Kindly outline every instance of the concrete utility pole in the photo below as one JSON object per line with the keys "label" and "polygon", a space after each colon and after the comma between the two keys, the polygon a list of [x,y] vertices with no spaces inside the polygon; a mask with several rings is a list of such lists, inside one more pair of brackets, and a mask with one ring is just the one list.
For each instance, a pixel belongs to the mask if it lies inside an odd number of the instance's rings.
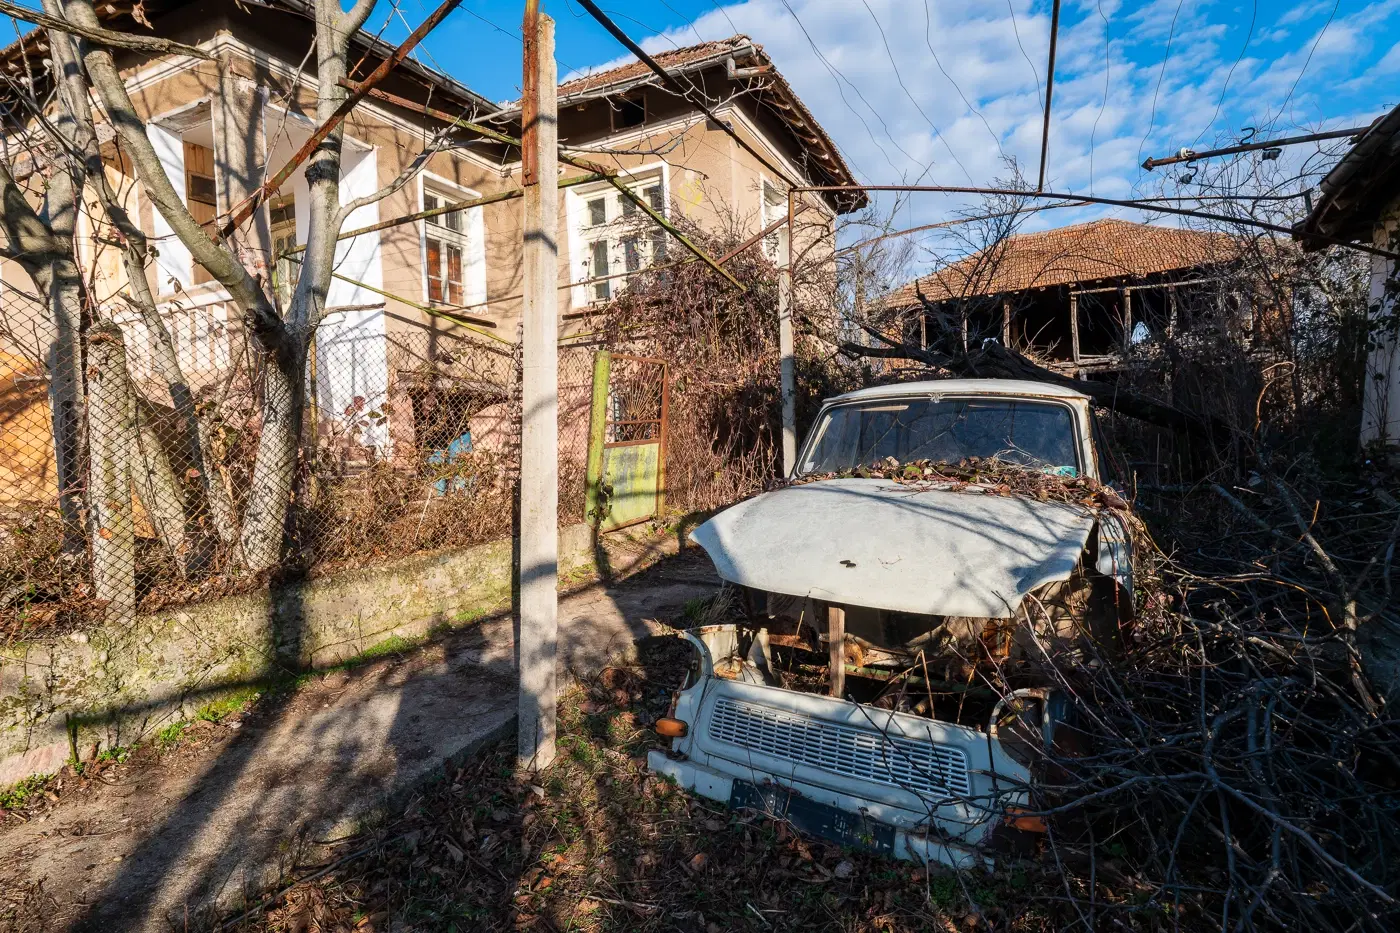
{"label": "concrete utility pole", "polygon": [[782,463],[784,476],[790,476],[796,461],[795,370],[795,348],[791,309],[792,274],[791,267],[793,199],[790,191],[788,195],[787,236],[779,243],[779,290],[778,295],[782,445]]}
{"label": "concrete utility pole", "polygon": [[557,94],[553,20],[539,12],[538,0],[527,0],[523,28],[524,43],[522,180],[524,187],[524,270],[522,423],[520,491],[520,631],[517,643],[520,685],[518,727],[518,767],[535,771],[551,765],[555,756],[557,690],[556,686],[558,518],[558,477],[557,288],[558,242]]}

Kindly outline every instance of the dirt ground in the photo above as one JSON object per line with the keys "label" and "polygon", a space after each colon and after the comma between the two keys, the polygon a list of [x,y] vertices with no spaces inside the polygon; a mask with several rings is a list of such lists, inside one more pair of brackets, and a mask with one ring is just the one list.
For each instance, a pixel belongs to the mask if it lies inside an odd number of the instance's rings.
{"label": "dirt ground", "polygon": [[[513,621],[507,615],[358,666],[303,678],[285,690],[258,697],[245,709],[189,724],[182,732],[138,746],[125,759],[90,762],[79,775],[70,769],[29,795],[22,806],[0,813],[0,931],[201,929],[218,913],[261,898],[265,891],[319,863],[357,833],[359,821],[386,800],[400,801],[425,779],[513,731],[515,708]],[[586,677],[664,619],[678,617],[687,602],[714,592],[715,582],[704,559],[688,553],[662,562],[614,588],[585,585],[560,601],[561,672]]]}

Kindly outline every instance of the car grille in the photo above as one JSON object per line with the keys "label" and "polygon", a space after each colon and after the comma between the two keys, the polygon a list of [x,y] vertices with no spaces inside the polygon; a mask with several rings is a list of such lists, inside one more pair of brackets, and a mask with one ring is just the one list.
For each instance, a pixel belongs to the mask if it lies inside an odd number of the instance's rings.
{"label": "car grille", "polygon": [[709,729],[711,737],[746,750],[862,780],[873,781],[936,797],[970,796],[967,760],[962,749],[882,734],[874,730],[863,730],[723,697],[716,702]]}

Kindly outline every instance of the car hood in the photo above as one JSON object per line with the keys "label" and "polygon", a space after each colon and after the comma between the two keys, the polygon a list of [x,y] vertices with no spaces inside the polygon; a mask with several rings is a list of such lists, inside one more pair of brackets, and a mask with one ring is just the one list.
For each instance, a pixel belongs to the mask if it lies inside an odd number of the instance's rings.
{"label": "car hood", "polygon": [[833,479],[802,484],[759,495],[727,509],[694,530],[689,537],[707,551],[722,579],[761,590],[848,605],[925,614],[990,618],[1011,618],[1027,594],[1047,583],[1068,578],[1078,562],[1096,521],[1094,512],[1081,506],[939,488],[910,487],[884,479]]}

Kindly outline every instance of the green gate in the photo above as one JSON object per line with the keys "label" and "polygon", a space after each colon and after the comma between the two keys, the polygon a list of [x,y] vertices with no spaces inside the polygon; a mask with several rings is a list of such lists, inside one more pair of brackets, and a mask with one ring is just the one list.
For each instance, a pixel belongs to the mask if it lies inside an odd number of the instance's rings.
{"label": "green gate", "polygon": [[597,351],[594,362],[587,471],[586,520],[605,533],[652,519],[664,512],[666,439],[669,408],[668,364],[663,360]]}

